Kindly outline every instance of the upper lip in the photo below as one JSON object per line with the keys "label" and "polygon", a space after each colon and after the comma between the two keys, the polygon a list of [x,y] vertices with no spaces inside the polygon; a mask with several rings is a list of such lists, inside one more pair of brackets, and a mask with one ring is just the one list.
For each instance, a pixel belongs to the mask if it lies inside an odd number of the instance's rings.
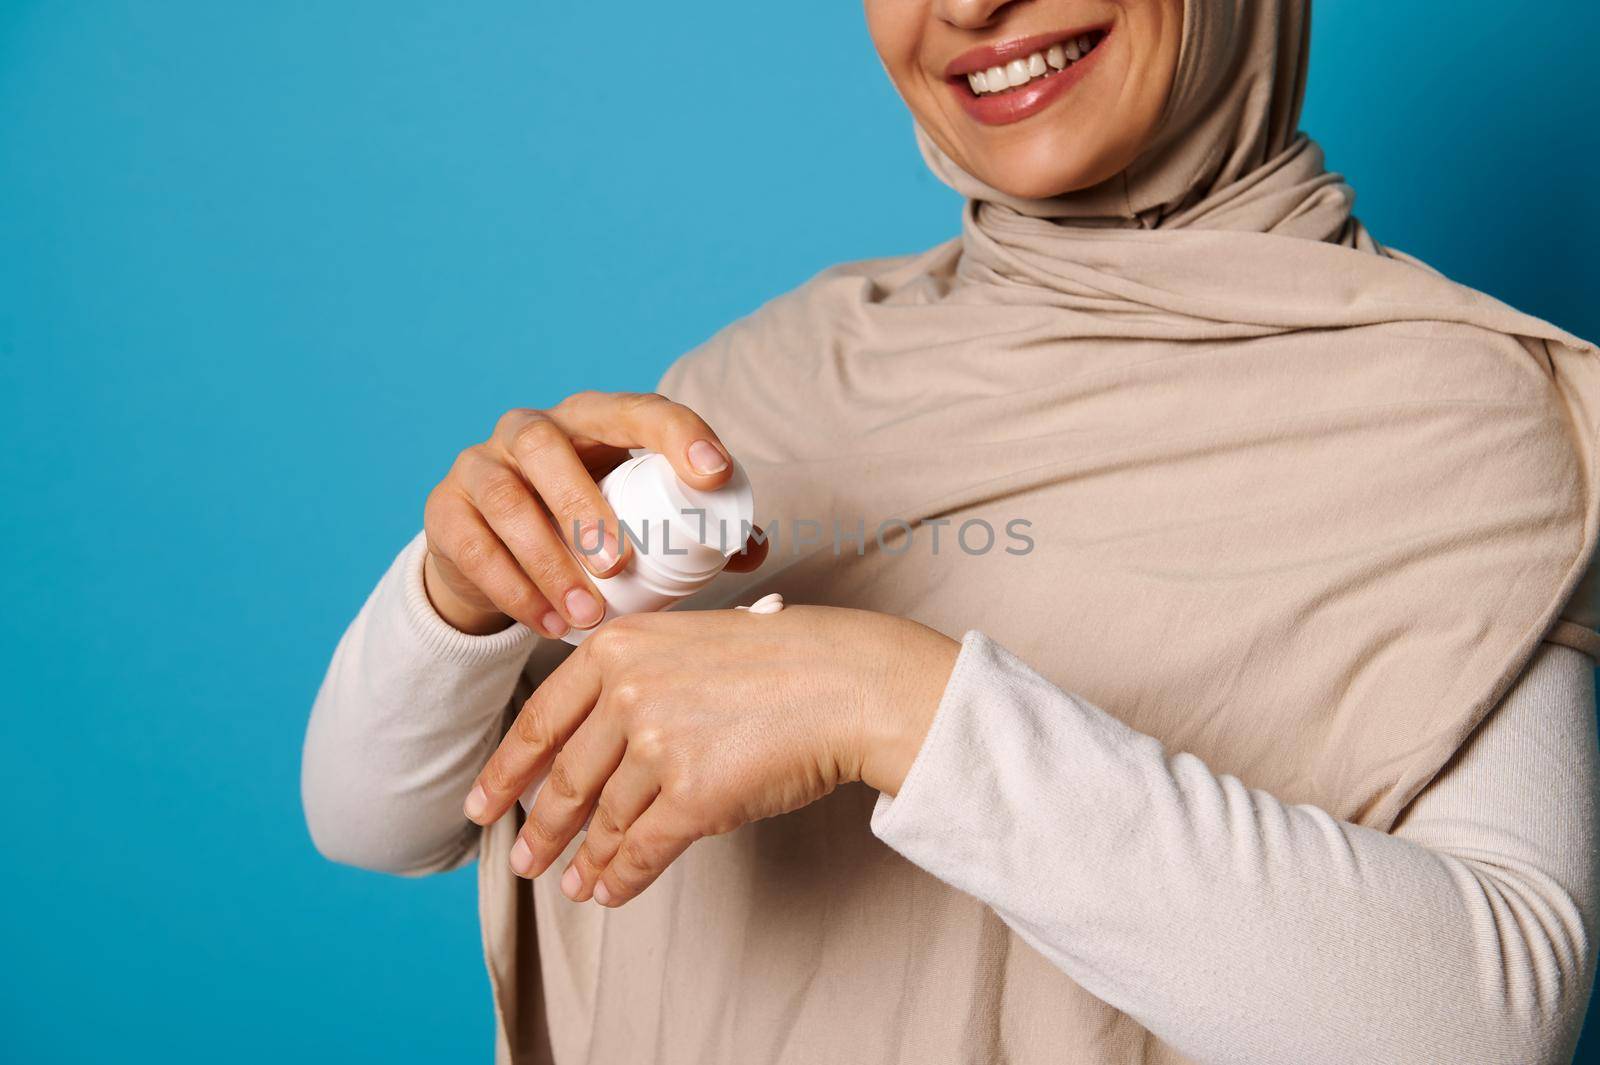
{"label": "upper lip", "polygon": [[946,66],[945,73],[946,78],[955,78],[996,66],[1002,66],[1014,59],[1020,59],[1059,43],[1093,32],[1103,30],[1104,26],[1090,26],[1072,30],[1047,33],[976,47],[959,55]]}

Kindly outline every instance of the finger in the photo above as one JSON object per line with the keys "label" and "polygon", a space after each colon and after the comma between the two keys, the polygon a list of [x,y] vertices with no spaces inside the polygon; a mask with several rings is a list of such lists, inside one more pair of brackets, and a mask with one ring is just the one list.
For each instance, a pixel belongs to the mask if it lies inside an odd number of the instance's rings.
{"label": "finger", "polygon": [[625,742],[615,716],[598,711],[587,716],[553,758],[550,769],[509,856],[511,867],[518,875],[531,878],[542,874],[562,853],[583,824],[601,790],[623,759]]}
{"label": "finger", "polygon": [[609,907],[620,906],[638,895],[657,879],[700,835],[686,828],[683,818],[670,804],[658,799],[637,818],[626,832],[616,854],[594,885],[593,896],[595,903]]}
{"label": "finger", "polygon": [[616,516],[602,495],[592,473],[564,429],[541,411],[517,410],[504,415],[496,429],[493,440],[514,461],[553,519],[560,535],[595,577],[612,576],[626,564],[627,544],[620,541]]}
{"label": "finger", "polygon": [[729,452],[709,425],[689,408],[654,393],[608,393],[586,392],[569,397],[547,414],[570,435],[581,435],[616,447],[643,448],[665,455],[681,480],[695,488],[710,489],[723,485],[731,474]]}
{"label": "finger", "polygon": [[519,471],[481,449],[470,449],[460,458],[455,476],[485,520],[545,598],[573,627],[591,628],[603,618],[604,608],[583,570],[553,528],[550,518]]}
{"label": "finger", "polygon": [[768,557],[769,543],[758,527],[753,527],[753,531],[741,551],[730,557],[726,567],[731,572],[750,572],[760,567]]}
{"label": "finger", "polygon": [[573,901],[584,901],[591,897],[593,888],[603,869],[614,859],[626,832],[659,794],[659,785],[654,773],[637,758],[629,759],[625,754],[620,765],[606,782],[594,809],[584,840],[563,878],[562,889]]}
{"label": "finger", "polygon": [[595,705],[601,689],[600,675],[593,665],[593,658],[582,645],[553,670],[527,700],[508,731],[479,774],[463,805],[467,818],[483,826],[497,820],[527,788],[539,770],[562,747]]}
{"label": "finger", "polygon": [[602,477],[633,457],[629,449],[599,442],[580,434],[574,434],[570,438],[579,457],[592,478],[598,482]]}
{"label": "finger", "polygon": [[558,638],[570,628],[529,577],[506,546],[467,497],[449,492],[441,494],[426,514],[427,534],[432,545],[500,611],[535,630]]}

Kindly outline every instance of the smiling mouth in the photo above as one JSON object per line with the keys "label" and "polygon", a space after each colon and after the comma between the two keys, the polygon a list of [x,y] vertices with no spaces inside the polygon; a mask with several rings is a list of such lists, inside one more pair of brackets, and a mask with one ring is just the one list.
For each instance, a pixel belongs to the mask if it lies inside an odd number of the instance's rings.
{"label": "smiling mouth", "polygon": [[954,76],[952,80],[965,83],[974,97],[984,98],[1012,93],[1064,72],[1090,55],[1107,36],[1107,30],[1095,29],[1055,43],[1004,63]]}

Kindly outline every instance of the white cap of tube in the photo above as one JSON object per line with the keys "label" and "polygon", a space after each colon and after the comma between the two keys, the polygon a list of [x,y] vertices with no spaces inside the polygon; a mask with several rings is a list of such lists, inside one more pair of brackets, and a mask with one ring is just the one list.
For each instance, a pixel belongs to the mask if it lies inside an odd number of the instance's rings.
{"label": "white cap of tube", "polygon": [[[716,577],[742,548],[754,522],[753,491],[744,469],[735,461],[728,481],[716,490],[698,490],[680,481],[665,456],[647,452],[624,462],[599,482],[600,491],[612,508],[620,528],[607,530],[633,549],[629,564],[614,577],[593,580],[606,604],[605,618],[666,608],[699,590]],[[562,639],[577,646],[592,630],[571,630]]]}

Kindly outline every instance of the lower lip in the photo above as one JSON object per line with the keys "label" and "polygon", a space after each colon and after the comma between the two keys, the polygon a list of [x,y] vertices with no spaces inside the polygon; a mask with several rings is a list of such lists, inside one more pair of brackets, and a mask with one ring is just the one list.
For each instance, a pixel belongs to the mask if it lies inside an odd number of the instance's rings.
{"label": "lower lip", "polygon": [[983,124],[997,126],[1018,122],[1040,112],[1082,80],[1103,51],[1111,36],[1107,35],[1087,56],[1062,70],[1005,93],[977,96],[970,90],[965,77],[947,82],[970,117]]}

